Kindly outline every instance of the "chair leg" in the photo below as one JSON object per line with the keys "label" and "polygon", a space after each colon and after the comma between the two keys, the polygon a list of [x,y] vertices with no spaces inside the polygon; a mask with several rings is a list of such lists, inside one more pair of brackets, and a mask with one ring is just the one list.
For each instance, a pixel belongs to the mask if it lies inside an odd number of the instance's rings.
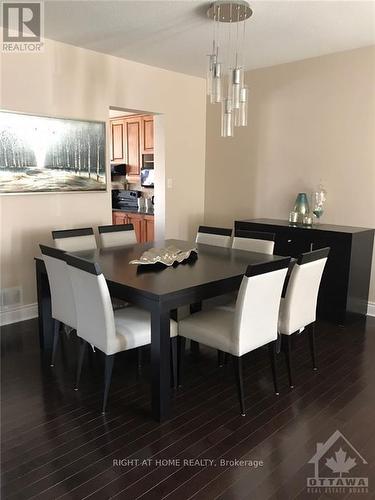
{"label": "chair leg", "polygon": [[[194,356],[198,356],[200,351],[200,347],[199,342],[191,340],[190,343],[190,351]],[[202,302],[198,302],[196,303],[190,304],[190,313],[193,314],[202,310]]]}
{"label": "chair leg", "polygon": [[236,356],[232,356],[234,370],[239,399],[241,411],[241,415],[244,416],[246,415],[245,412],[244,396],[243,385],[242,359],[243,358]]}
{"label": "chair leg", "polygon": [[290,388],[294,388],[293,379],[293,375],[292,358],[291,360],[292,355],[291,340],[291,335],[285,335],[285,340],[286,344],[285,349],[285,354],[288,373],[289,381]]}
{"label": "chair leg", "polygon": [[217,350],[218,363],[218,367],[223,367],[224,363],[224,352],[219,350]]}
{"label": "chair leg", "polygon": [[178,337],[173,337],[175,338],[171,338],[170,345],[171,343],[171,367],[172,379],[173,383],[172,385],[174,389],[177,389],[178,383]]}
{"label": "chair leg", "polygon": [[273,380],[274,388],[276,396],[277,395],[279,395],[278,383],[277,379],[276,360],[276,354],[277,344],[276,346],[277,341],[275,341],[268,344],[268,348],[269,352],[271,365]]}
{"label": "chair leg", "polygon": [[79,352],[78,362],[76,380],[76,384],[74,390],[78,391],[83,362],[85,353],[86,352],[87,342],[82,339],[81,340]]}
{"label": "chair leg", "polygon": [[93,370],[96,353],[92,345],[88,344],[87,343],[88,351],[88,363],[91,370],[92,368]]}
{"label": "chair leg", "polygon": [[183,376],[183,370],[184,356],[185,352],[186,338],[181,336],[178,336],[178,386],[180,387],[182,386]]}
{"label": "chair leg", "polygon": [[275,343],[276,354],[279,354],[281,351],[282,338],[282,334],[278,332],[277,336],[276,345]]}
{"label": "chair leg", "polygon": [[312,323],[309,327],[308,335],[309,339],[310,349],[312,358],[313,368],[314,371],[317,371],[316,358],[315,336],[315,323]]}
{"label": "chair leg", "polygon": [[105,365],[104,386],[104,394],[103,401],[102,414],[106,414],[105,413],[111,381],[114,359],[115,355],[106,355],[105,360]]}
{"label": "chair leg", "polygon": [[60,328],[61,324],[59,320],[54,320],[54,331],[53,346],[51,360],[50,367],[54,367],[57,348],[59,342],[60,332]]}

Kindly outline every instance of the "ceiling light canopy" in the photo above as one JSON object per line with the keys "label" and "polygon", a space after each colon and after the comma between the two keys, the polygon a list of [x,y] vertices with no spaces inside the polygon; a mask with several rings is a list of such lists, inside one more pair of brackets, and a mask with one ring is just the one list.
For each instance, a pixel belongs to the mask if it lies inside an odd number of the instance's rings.
{"label": "ceiling light canopy", "polygon": [[235,126],[247,126],[248,116],[248,89],[244,82],[244,52],[246,32],[246,20],[252,16],[252,10],[247,2],[242,0],[218,0],[211,4],[206,14],[213,22],[213,30],[212,51],[208,57],[207,86],[207,93],[212,103],[221,103],[222,107],[221,122],[221,137],[233,137]]}

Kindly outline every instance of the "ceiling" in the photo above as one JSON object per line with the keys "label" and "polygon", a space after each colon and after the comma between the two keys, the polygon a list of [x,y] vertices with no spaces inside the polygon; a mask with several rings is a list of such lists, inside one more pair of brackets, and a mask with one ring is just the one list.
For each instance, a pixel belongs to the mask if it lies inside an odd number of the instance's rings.
{"label": "ceiling", "polygon": [[109,113],[110,118],[123,117],[121,116],[133,115],[137,113],[124,111],[123,110],[110,108]]}
{"label": "ceiling", "polygon": [[[45,37],[146,64],[197,76],[205,76],[206,66],[206,55],[209,51],[213,22],[207,19],[206,12],[209,2],[176,0],[170,1],[127,1],[45,1]],[[247,23],[246,56],[246,69],[258,68],[375,44],[375,1],[262,1],[249,2],[255,14]]]}

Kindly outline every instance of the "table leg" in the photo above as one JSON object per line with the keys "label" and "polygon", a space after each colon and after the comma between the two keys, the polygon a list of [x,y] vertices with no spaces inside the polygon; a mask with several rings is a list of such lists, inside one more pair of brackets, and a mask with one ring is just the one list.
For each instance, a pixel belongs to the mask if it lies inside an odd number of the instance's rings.
{"label": "table leg", "polygon": [[152,384],[152,414],[155,419],[160,422],[168,418],[170,414],[170,322],[170,316],[169,311],[162,311],[158,306],[151,314],[151,362]]}
{"label": "table leg", "polygon": [[[190,343],[190,350],[193,355],[199,355],[200,350],[200,346],[198,342],[191,340]],[[190,313],[193,314],[202,310],[202,302],[198,302],[190,305]]]}
{"label": "table leg", "polygon": [[39,334],[40,350],[51,350],[53,343],[53,320],[51,312],[51,299],[48,278],[44,267],[44,263],[36,260],[36,272],[37,290],[38,310]]}

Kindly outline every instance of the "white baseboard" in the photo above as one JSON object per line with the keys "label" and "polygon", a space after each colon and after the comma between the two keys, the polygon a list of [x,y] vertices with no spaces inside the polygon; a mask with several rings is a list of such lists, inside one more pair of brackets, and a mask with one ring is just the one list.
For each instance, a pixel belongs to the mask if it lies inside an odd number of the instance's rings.
{"label": "white baseboard", "polygon": [[368,305],[367,315],[370,316],[374,316],[375,318],[375,302],[369,302]]}
{"label": "white baseboard", "polygon": [[38,306],[37,302],[32,304],[29,304],[15,307],[10,309],[6,309],[0,310],[0,324],[1,326],[26,320],[34,318],[38,316]]}

